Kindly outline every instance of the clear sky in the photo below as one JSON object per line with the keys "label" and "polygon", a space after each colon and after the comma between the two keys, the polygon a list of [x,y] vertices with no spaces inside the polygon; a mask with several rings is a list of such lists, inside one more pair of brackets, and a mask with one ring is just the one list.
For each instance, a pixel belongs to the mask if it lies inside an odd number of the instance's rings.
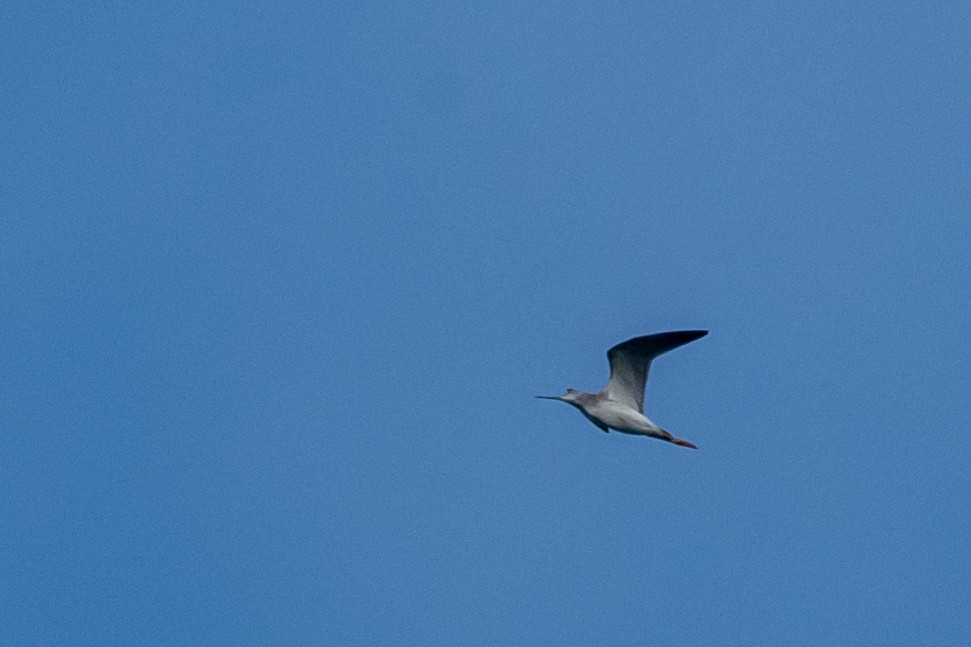
{"label": "clear sky", "polygon": [[[0,644],[612,645],[967,645],[971,630],[971,7],[957,2],[602,3],[131,3],[24,2],[0,10]],[[681,328],[709,328],[711,335],[659,359],[647,389],[647,414],[700,450],[597,430],[572,408],[531,396],[600,388],[607,377],[606,348],[631,336]]]}

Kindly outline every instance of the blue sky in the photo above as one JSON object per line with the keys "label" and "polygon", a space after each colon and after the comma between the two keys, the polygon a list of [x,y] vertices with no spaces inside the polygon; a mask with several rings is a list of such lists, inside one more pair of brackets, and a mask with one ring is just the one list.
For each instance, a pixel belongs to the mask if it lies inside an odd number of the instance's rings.
{"label": "blue sky", "polygon": [[[0,10],[2,144],[0,190],[0,642],[7,644],[322,644],[340,645],[657,644],[967,644],[971,637],[970,325],[971,321],[971,10],[961,3],[310,3],[289,5],[56,3],[10,5]],[[634,335],[684,328],[709,328],[711,335],[658,360],[647,392],[647,414],[700,451],[598,430],[570,408],[531,396],[603,386],[608,346]]]}

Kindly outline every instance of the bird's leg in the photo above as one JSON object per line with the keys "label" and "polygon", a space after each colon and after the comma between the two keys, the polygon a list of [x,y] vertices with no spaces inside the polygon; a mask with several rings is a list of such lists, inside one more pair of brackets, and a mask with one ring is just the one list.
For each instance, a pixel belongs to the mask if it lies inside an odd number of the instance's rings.
{"label": "bird's leg", "polygon": [[677,445],[693,449],[699,449],[695,445],[683,439],[675,437],[664,429],[659,430],[664,434],[665,434],[662,439]]}

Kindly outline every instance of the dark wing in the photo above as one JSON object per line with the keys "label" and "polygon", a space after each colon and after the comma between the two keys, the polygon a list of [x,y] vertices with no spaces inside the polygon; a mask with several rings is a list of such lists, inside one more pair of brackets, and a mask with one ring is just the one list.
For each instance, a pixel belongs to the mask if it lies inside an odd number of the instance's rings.
{"label": "dark wing", "polygon": [[611,399],[624,403],[643,413],[644,392],[651,361],[658,356],[673,349],[696,340],[706,335],[708,331],[698,330],[661,333],[634,338],[621,343],[609,349],[608,355],[611,371],[610,378],[604,390]]}

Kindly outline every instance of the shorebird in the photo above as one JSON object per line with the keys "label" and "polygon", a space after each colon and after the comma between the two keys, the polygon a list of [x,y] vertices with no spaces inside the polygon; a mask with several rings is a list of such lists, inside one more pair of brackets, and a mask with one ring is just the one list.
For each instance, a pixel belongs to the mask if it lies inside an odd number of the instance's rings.
{"label": "shorebird", "polygon": [[607,353],[611,371],[609,380],[603,390],[597,393],[587,393],[568,388],[562,396],[534,396],[543,399],[557,400],[575,406],[591,422],[605,432],[613,430],[628,434],[649,436],[684,447],[698,449],[694,444],[674,436],[647,418],[643,412],[644,392],[651,362],[659,355],[705,336],[708,331],[700,330],[691,330],[661,333],[633,338],[612,347]]}

